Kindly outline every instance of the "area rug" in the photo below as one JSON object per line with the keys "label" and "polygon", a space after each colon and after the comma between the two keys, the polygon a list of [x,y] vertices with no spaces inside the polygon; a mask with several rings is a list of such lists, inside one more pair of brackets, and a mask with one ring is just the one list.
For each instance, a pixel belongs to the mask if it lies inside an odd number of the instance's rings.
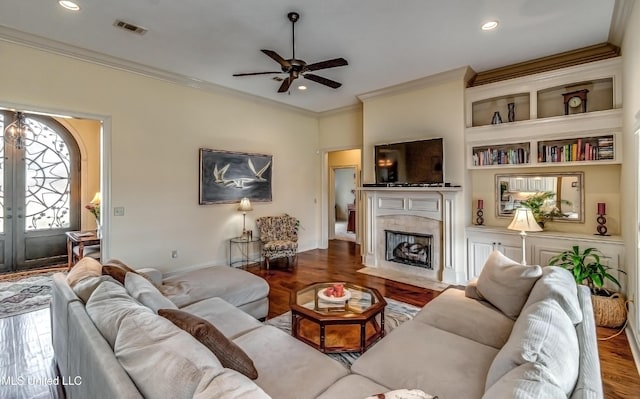
{"label": "area rug", "polygon": [[0,280],[0,318],[3,318],[41,309],[49,306],[51,297],[52,275],[57,272],[65,269],[57,269],[43,272],[31,273],[27,277],[13,276],[4,276],[4,280]]}
{"label": "area rug", "polygon": [[[385,298],[387,305],[385,309],[385,333],[387,334],[406,321],[411,320],[418,312],[420,308],[409,304],[388,298]],[[265,321],[265,324],[274,326],[291,335],[291,313],[290,311],[276,317]],[[349,369],[351,365],[361,354],[355,353],[339,353],[329,354],[327,355],[340,362]]]}
{"label": "area rug", "polygon": [[430,280],[424,277],[400,272],[394,270],[375,267],[365,267],[357,271],[357,272],[369,275],[403,283],[436,291],[442,291],[448,287],[448,285]]}

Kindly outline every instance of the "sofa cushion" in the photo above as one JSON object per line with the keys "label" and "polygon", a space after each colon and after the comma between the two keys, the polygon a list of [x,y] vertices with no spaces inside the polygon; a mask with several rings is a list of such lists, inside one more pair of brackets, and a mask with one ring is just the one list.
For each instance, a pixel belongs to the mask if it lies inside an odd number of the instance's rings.
{"label": "sofa cushion", "polygon": [[229,384],[235,389],[245,385],[258,392],[261,391],[248,379],[239,373],[233,378],[237,381],[217,381],[219,376],[224,375],[224,368],[214,354],[207,350],[189,334],[175,326],[172,322],[149,311],[137,315],[124,318],[118,331],[114,352],[123,367],[131,377],[144,397],[155,398],[190,399],[194,397],[214,397],[211,392],[218,391],[220,383]]}
{"label": "sofa cushion", "polygon": [[525,363],[510,371],[489,388],[482,398],[485,399],[567,399],[566,394],[558,387],[550,383],[550,377],[547,370],[541,364],[529,363]]}
{"label": "sofa cushion", "polygon": [[203,319],[189,313],[175,309],[161,309],[157,311],[159,315],[166,318],[180,328],[190,334],[206,347],[213,353],[214,353],[223,366],[237,371],[252,379],[258,378],[258,373],[252,361],[242,349],[223,335],[214,325]]}
{"label": "sofa cushion", "polygon": [[579,368],[579,349],[577,335],[574,325],[558,303],[550,299],[533,304],[525,309],[515,323],[508,341],[495,358],[487,375],[486,382],[487,390],[491,387],[503,376],[520,365],[528,363],[536,363],[545,369],[544,375],[549,377],[548,382],[560,388],[565,394],[569,394],[573,389],[577,380]]}
{"label": "sofa cushion", "polygon": [[215,377],[203,391],[194,394],[193,399],[272,399],[261,388],[251,381],[245,376],[233,370],[225,369],[222,373]]}
{"label": "sofa cushion", "polygon": [[219,297],[233,305],[239,306],[268,297],[269,285],[264,279],[246,271],[226,266],[214,266],[188,272],[176,274],[165,278],[160,291],[180,308],[202,300],[214,297]]}
{"label": "sofa cushion", "polygon": [[366,377],[355,374],[349,374],[333,384],[319,396],[315,399],[358,398],[363,398],[377,393],[389,391],[389,388],[379,384]]}
{"label": "sofa cushion", "polygon": [[567,314],[571,320],[573,324],[579,323],[583,320],[582,312],[577,295],[577,285],[571,272],[563,268],[555,266],[548,266],[543,268],[543,274],[533,287],[525,304],[524,307],[548,298],[554,299]]}
{"label": "sofa cushion", "polygon": [[532,266],[522,265],[511,259],[505,256],[500,251],[493,251],[487,260],[478,278],[477,284],[477,288],[479,292],[483,297],[506,315],[514,319],[518,316],[526,301],[533,286],[542,274],[542,270],[540,266]]}
{"label": "sofa cushion", "polygon": [[101,283],[95,290],[89,299],[86,305],[86,310],[92,320],[100,332],[113,349],[121,322],[129,315],[138,316],[147,313],[153,313],[150,309],[142,305],[130,296],[124,287],[118,283],[112,280],[108,280]]}
{"label": "sofa cushion", "polygon": [[414,318],[415,321],[421,322],[495,348],[500,349],[506,343],[515,322],[487,302],[468,298],[463,290],[452,288],[448,288],[425,306]]}
{"label": "sofa cushion", "polygon": [[83,279],[75,284],[73,288],[74,293],[86,304],[90,297],[100,284],[104,281],[108,280],[114,283],[117,283],[112,277],[107,275],[101,276],[94,276]]}
{"label": "sofa cushion", "polygon": [[474,280],[469,281],[465,287],[465,296],[472,299],[479,300],[485,300],[485,299],[480,293],[477,288],[477,278],[472,279]]}
{"label": "sofa cushion", "polygon": [[90,257],[86,257],[79,260],[72,268],[67,275],[67,281],[70,287],[72,288],[79,282],[86,278],[91,277],[99,277],[102,273],[102,265],[96,260]]}
{"label": "sofa cushion", "polygon": [[228,338],[233,339],[247,332],[262,326],[260,322],[248,314],[220,298],[211,298],[183,307],[181,310],[202,318],[214,325]]}
{"label": "sofa cushion", "polygon": [[255,381],[265,392],[274,398],[282,399],[315,398],[341,377],[347,375],[348,371],[343,365],[273,326],[263,326],[234,339],[235,343],[243,349],[252,359],[260,376]]}
{"label": "sofa cushion", "polygon": [[157,313],[158,309],[162,308],[169,309],[177,309],[174,303],[162,295],[162,293],[147,279],[139,274],[127,272],[125,278],[125,287],[130,295],[141,303]]}
{"label": "sofa cushion", "polygon": [[442,398],[480,398],[484,392],[484,381],[492,361],[498,352],[495,348],[482,344],[424,323],[412,320],[402,324],[369,349],[352,364],[351,371],[369,378],[378,383],[393,389],[412,387]]}
{"label": "sofa cushion", "polygon": [[435,397],[428,394],[423,391],[415,389],[397,389],[399,390],[388,391],[390,392],[379,393],[372,396],[367,397],[366,399],[432,399]]}

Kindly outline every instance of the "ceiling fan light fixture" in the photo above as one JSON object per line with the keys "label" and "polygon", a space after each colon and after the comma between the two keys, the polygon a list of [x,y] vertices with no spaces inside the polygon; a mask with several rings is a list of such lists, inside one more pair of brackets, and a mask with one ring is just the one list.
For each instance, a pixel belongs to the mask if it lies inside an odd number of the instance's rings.
{"label": "ceiling fan light fixture", "polygon": [[68,10],[73,11],[78,11],[80,10],[80,6],[76,3],[70,0],[59,0],[58,3],[59,5]]}
{"label": "ceiling fan light fixture", "polygon": [[498,27],[499,23],[497,20],[490,20],[492,21],[488,21],[483,24],[482,23],[481,29],[485,31],[489,31],[494,29]]}

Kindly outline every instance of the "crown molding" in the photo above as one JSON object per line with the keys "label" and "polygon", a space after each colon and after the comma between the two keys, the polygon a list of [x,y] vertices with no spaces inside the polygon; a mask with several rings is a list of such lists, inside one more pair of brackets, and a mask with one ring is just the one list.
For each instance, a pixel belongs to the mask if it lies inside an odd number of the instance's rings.
{"label": "crown molding", "polygon": [[326,117],[336,115],[338,114],[351,112],[356,111],[362,111],[362,104],[363,103],[359,102],[356,104],[350,105],[338,108],[320,112],[318,113],[318,117]]}
{"label": "crown molding", "polygon": [[454,69],[411,81],[368,92],[357,96],[362,101],[389,95],[395,95],[404,92],[427,87],[458,80],[466,82],[466,78],[469,74],[469,67],[465,66]]}
{"label": "crown molding", "polygon": [[608,39],[609,43],[619,47],[621,46],[624,36],[629,17],[631,14],[635,0],[616,0],[614,4]]}
{"label": "crown molding", "polygon": [[468,82],[468,87],[473,87],[505,80],[507,80],[559,69],[593,62],[616,57],[620,55],[620,48],[610,43],[602,43],[582,48],[568,51],[502,67],[477,73],[475,77]]}
{"label": "crown molding", "polygon": [[217,94],[229,95],[246,100],[295,112],[312,117],[318,117],[319,113],[251,94],[249,94],[201,80],[196,78],[152,67],[71,45],[39,36],[30,34],[4,26],[0,25],[0,40],[11,43],[25,46],[39,50],[114,69],[135,74],[154,79]]}

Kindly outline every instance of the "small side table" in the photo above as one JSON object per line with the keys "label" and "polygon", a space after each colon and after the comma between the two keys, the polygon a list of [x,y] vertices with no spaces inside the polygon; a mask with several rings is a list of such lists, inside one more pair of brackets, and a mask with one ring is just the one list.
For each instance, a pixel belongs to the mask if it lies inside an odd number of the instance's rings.
{"label": "small side table", "polygon": [[67,237],[67,239],[68,271],[75,265],[74,256],[80,259],[84,256],[89,256],[100,259],[100,239],[97,235],[97,231],[70,231],[65,233]]}
{"label": "small side table", "polygon": [[[239,264],[244,267],[252,263],[259,263],[261,260],[261,242],[259,238],[252,238],[234,237],[229,240],[229,265],[232,266]],[[241,258],[240,260],[234,260],[233,256],[234,252],[234,247],[240,252]]]}

